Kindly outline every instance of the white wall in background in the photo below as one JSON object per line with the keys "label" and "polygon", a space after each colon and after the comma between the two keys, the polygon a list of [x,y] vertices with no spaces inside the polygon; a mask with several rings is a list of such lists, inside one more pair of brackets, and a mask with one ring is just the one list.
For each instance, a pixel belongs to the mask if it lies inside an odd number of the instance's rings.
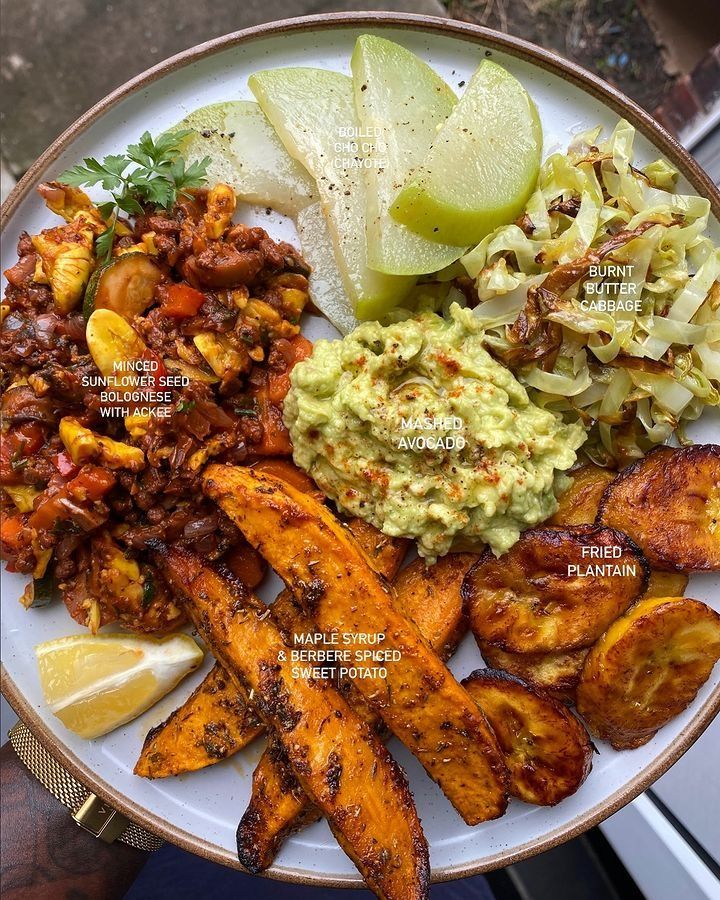
{"label": "white wall in background", "polygon": [[718,900],[720,896],[720,882],[648,797],[642,795],[607,821],[600,827],[647,900]]}

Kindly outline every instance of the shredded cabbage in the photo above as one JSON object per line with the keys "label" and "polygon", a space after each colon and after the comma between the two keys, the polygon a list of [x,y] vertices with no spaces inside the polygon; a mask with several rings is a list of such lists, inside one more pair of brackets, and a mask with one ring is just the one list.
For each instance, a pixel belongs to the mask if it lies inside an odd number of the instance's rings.
{"label": "shredded cabbage", "polygon": [[[588,428],[587,456],[604,465],[628,461],[676,434],[684,441],[684,426],[709,405],[720,405],[720,251],[706,234],[710,210],[708,199],[676,193],[677,171],[662,158],[640,170],[633,166],[634,127],[621,120],[607,141],[600,142],[601,128],[576,136],[566,154],[556,152],[546,160],[524,215],[516,223],[498,228],[461,260],[479,299],[474,311],[485,327],[487,347],[526,384],[536,402],[572,421],[582,421]],[[513,327],[524,310],[525,330]],[[437,307],[448,304],[447,286]]]}

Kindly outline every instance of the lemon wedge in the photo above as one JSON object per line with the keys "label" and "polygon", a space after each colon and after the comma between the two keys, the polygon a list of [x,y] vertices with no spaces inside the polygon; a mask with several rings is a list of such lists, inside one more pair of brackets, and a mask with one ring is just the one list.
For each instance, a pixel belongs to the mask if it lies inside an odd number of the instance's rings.
{"label": "lemon wedge", "polygon": [[84,738],[96,738],[134,719],[167,694],[190,672],[199,667],[204,653],[189,635],[179,634],[163,638],[122,634],[99,635],[74,635],[41,643],[35,647],[43,693],[51,710],[69,730]]}

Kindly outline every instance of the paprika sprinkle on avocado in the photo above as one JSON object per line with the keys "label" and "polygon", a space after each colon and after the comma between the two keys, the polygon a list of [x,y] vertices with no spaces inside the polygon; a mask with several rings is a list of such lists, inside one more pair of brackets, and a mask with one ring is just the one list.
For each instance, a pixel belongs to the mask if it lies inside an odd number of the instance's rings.
{"label": "paprika sprinkle on avocado", "polygon": [[430,313],[385,327],[377,323],[364,323],[343,340],[316,342],[311,357],[297,364],[290,375],[292,386],[284,405],[285,421],[293,441],[295,462],[347,513],[369,520],[388,535],[415,538],[420,555],[432,559],[460,546],[488,543],[497,555],[511,548],[524,529],[542,521],[556,510],[556,489],[563,486],[562,472],[572,467],[586,434],[581,424],[564,425],[557,415],[534,404],[511,372],[493,360],[483,346],[484,331],[470,311],[453,305],[449,320]]}

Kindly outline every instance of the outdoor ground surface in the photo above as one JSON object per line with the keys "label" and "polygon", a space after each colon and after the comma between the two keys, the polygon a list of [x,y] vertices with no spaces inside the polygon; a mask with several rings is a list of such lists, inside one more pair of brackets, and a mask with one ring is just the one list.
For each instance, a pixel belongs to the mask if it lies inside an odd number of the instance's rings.
{"label": "outdoor ground surface", "polygon": [[3,161],[6,169],[16,179],[75,118],[124,81],[173,54],[198,43],[255,24],[299,15],[344,10],[382,9],[451,16],[480,23],[521,36],[567,56],[601,75],[652,110],[669,83],[651,32],[634,0],[447,0],[447,8],[437,0],[242,0],[221,0],[210,5],[192,0],[118,0],[107,2],[89,0],[0,0],[3,46],[0,68],[2,93]]}
{"label": "outdoor ground surface", "polygon": [[480,24],[527,39],[547,49],[553,50],[594,72],[650,110],[657,106],[672,80],[665,72],[654,36],[635,0],[448,0],[448,12],[452,17]]}

